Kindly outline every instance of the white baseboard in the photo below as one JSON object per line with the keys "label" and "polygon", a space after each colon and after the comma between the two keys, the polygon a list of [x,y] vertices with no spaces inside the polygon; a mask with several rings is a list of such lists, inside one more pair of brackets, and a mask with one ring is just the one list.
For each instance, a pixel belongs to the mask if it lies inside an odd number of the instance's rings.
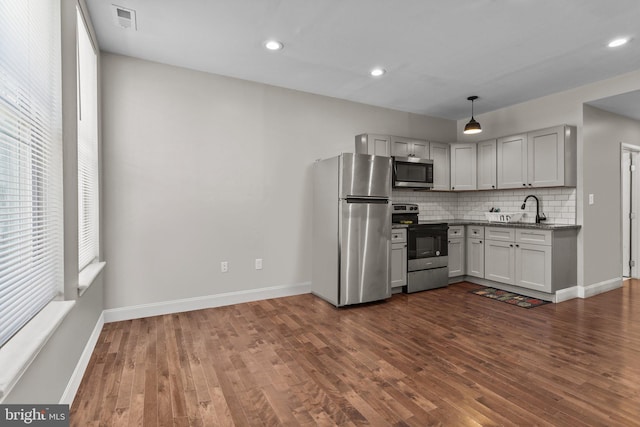
{"label": "white baseboard", "polygon": [[593,284],[587,286],[579,287],[578,292],[578,297],[582,298],[586,298],[619,288],[623,286],[623,277],[616,277],[618,278],[611,279]]}
{"label": "white baseboard", "polygon": [[104,322],[106,323],[175,313],[230,305],[267,299],[283,297],[310,293],[311,289],[311,282],[305,282],[301,284],[278,286],[241,291],[169,301],[117,308],[104,310]]}
{"label": "white baseboard", "polygon": [[100,314],[93,331],[89,338],[72,374],[59,403],[64,404],[72,405],[74,399],[94,349],[97,343],[104,324],[104,311]]}
{"label": "white baseboard", "polygon": [[555,303],[559,303],[565,301],[577,298],[579,297],[579,286],[574,286],[569,288],[563,289],[556,291],[555,296]]}

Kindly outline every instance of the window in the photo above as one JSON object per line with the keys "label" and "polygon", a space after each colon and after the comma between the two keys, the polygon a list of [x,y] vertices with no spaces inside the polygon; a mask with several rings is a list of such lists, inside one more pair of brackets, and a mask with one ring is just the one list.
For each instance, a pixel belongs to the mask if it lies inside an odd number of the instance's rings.
{"label": "window", "polygon": [[48,303],[61,293],[63,281],[62,186],[62,156],[60,34],[59,2],[45,0],[1,0],[0,5],[0,118],[0,347]]}
{"label": "window", "polygon": [[95,51],[81,11],[77,7],[77,38],[78,128],[78,185],[79,269],[81,270],[99,258],[99,207],[98,118],[97,103],[98,99],[97,80],[97,55]]}

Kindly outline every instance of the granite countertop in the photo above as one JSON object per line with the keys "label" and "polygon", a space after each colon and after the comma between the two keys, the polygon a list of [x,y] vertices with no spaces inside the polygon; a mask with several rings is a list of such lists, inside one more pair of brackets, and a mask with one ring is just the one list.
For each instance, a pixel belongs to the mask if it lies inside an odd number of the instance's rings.
{"label": "granite countertop", "polygon": [[[544,229],[542,230],[559,230],[580,229],[582,225],[569,224],[564,224],[542,223],[538,224],[534,223],[521,223],[517,222],[509,223],[492,222],[480,220],[448,220],[447,222],[450,226],[455,225],[465,225],[488,226],[494,227],[517,228]],[[425,221],[425,223],[429,223],[431,221]],[[436,222],[444,222],[442,221],[433,221]]]}
{"label": "granite countertop", "polygon": [[[571,225],[564,224],[542,223],[538,224],[532,223],[520,223],[516,222],[512,223],[506,223],[492,222],[480,220],[430,220],[428,221],[420,221],[419,224],[425,224],[446,223],[450,226],[463,225],[489,226],[493,227],[516,228],[543,229],[544,230],[561,230],[580,229],[582,226],[573,224]],[[408,224],[396,224],[392,224],[392,228],[407,228]]]}

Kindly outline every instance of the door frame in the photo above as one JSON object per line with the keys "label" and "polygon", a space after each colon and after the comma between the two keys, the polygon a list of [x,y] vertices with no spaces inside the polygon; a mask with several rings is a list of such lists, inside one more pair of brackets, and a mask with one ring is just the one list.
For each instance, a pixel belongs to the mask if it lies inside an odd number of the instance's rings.
{"label": "door frame", "polygon": [[[621,253],[624,254],[624,240],[630,237],[623,234],[624,227],[624,199],[626,195],[624,187],[624,156],[625,152],[640,154],[640,146],[621,142],[620,145],[620,183],[621,233]],[[635,260],[637,264],[630,268],[630,278],[638,278],[638,262],[640,259],[640,228],[638,225],[640,222],[638,216],[631,221],[630,228],[631,239],[630,248],[631,259]],[[635,174],[631,174],[631,203],[630,208],[632,213],[640,214],[640,163],[636,165],[632,162],[635,166],[639,167]],[[629,260],[622,259],[624,273],[624,263]]]}

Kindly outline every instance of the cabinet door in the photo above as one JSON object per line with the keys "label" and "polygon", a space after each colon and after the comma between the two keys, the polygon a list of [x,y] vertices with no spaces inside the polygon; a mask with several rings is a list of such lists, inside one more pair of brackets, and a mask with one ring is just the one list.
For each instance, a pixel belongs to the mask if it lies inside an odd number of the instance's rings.
{"label": "cabinet door", "polygon": [[527,186],[527,135],[517,135],[515,136],[501,138],[497,140],[497,188],[522,188]]}
{"label": "cabinet door", "polygon": [[468,238],[466,241],[466,275],[473,276],[481,278],[485,278],[485,247],[483,239]]}
{"label": "cabinet door", "polygon": [[427,141],[393,136],[391,138],[392,155],[402,157],[415,157],[428,158],[429,144]]}
{"label": "cabinet door", "polygon": [[460,276],[465,274],[465,246],[463,238],[451,238],[448,242],[448,255],[449,277],[455,277]]}
{"label": "cabinet door", "polygon": [[407,283],[407,252],[406,243],[400,243],[398,244],[392,244],[391,257],[391,287],[393,288],[405,286]]}
{"label": "cabinet door", "polygon": [[424,159],[428,159],[429,157],[429,142],[425,141],[414,141],[412,145],[412,154],[416,157]]}
{"label": "cabinet door", "polygon": [[481,190],[492,189],[496,189],[497,181],[497,163],[496,140],[489,140],[478,143],[477,148],[477,189]]}
{"label": "cabinet door", "polygon": [[515,282],[515,248],[513,242],[486,240],[485,249],[485,278],[494,281],[513,285]]}
{"label": "cabinet door", "polygon": [[449,144],[444,143],[430,142],[430,149],[429,158],[434,162],[434,181],[433,190],[437,190],[446,191],[450,190],[450,160],[449,153],[450,151]]}
{"label": "cabinet door", "polygon": [[551,292],[551,274],[552,250],[551,246],[527,244],[516,244],[515,253],[516,266],[515,267],[515,285],[530,289],[546,292]]}
{"label": "cabinet door", "polygon": [[391,141],[389,136],[383,135],[363,134],[361,135],[357,135],[355,140],[356,150],[355,152],[359,154],[364,154],[384,156],[388,157],[391,156]]}
{"label": "cabinet door", "polygon": [[451,144],[451,189],[457,191],[476,190],[476,151],[477,145],[474,143],[468,144]]}
{"label": "cabinet door", "polygon": [[564,126],[559,126],[551,128],[528,133],[527,150],[528,148],[528,178],[527,182],[528,186],[544,187],[557,186],[563,186],[565,173],[564,144]]}

